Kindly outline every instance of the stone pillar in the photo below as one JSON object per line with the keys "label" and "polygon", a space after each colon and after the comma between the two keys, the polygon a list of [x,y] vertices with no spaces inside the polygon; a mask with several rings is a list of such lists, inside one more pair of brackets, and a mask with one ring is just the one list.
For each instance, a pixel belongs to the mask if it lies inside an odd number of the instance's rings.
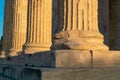
{"label": "stone pillar", "polygon": [[3,34],[3,38],[2,49],[1,56],[5,56],[8,55],[9,50],[11,47],[11,43],[12,39],[11,41],[12,33],[12,28],[13,14],[13,7],[12,3],[13,5],[13,0],[5,0],[5,7],[4,16],[5,14],[4,19],[4,23]]}
{"label": "stone pillar", "polygon": [[51,32],[52,26],[52,0],[29,0],[28,17],[27,35],[27,40],[24,46],[24,52],[26,52],[26,54],[36,52],[50,50],[51,42],[51,36],[52,30]]}
{"label": "stone pillar", "polygon": [[98,0],[59,0],[58,5],[59,5],[58,14],[59,14],[58,25],[57,33],[55,35],[55,39],[53,43],[52,49],[64,49],[81,50],[108,50],[108,48],[107,46],[103,44],[103,35],[99,32],[98,27]]}
{"label": "stone pillar", "polygon": [[25,44],[26,39],[26,35],[27,21],[27,8],[28,0],[14,0],[14,5],[13,3],[14,8],[13,15],[13,21],[12,36],[12,46],[10,50],[10,54],[9,55],[13,56],[18,55],[16,54],[22,51],[22,49],[23,44]]}

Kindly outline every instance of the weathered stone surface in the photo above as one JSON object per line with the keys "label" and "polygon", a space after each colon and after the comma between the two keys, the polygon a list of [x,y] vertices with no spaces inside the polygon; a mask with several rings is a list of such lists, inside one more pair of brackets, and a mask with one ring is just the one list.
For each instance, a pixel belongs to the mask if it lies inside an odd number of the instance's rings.
{"label": "weathered stone surface", "polygon": [[119,73],[120,75],[120,68],[82,68],[72,69],[68,68],[70,69],[60,68],[62,69],[58,68],[43,68],[37,67],[31,68],[33,67],[25,68],[20,67],[16,66],[18,67],[6,67],[3,69],[2,67],[2,70],[4,70],[4,75],[8,76],[1,79],[4,80],[8,80],[12,78],[12,80],[14,79],[21,80],[29,80],[27,79],[32,80],[119,80],[120,78]]}
{"label": "weathered stone surface", "polygon": [[[82,0],[80,1],[76,0],[72,2],[71,0],[67,1],[65,0],[61,1],[59,0],[58,3],[59,4],[58,11],[58,22],[57,31],[54,38],[55,39],[53,43],[52,49],[62,49],[79,50],[108,50],[108,48],[103,42],[103,37],[101,33],[99,32],[98,27],[98,0],[94,1],[94,5],[93,2],[93,0]],[[88,42],[88,40],[93,41],[95,42]],[[75,41],[78,39],[79,42]],[[97,47],[94,47],[95,46]]]}
{"label": "weathered stone surface", "polygon": [[41,80],[119,80],[120,78],[119,73],[120,75],[120,69],[111,69],[113,68],[109,69],[100,68],[98,69],[86,69],[82,68],[84,69],[51,69],[42,71],[42,73]]}
{"label": "weathered stone surface", "polygon": [[[18,80],[75,80],[119,80],[120,69],[120,51],[103,51],[108,50],[107,46],[103,44],[104,40],[103,35],[104,33],[105,40],[105,44],[109,45],[108,34],[108,30],[110,30],[110,49],[115,49],[119,50],[120,45],[119,44],[119,7],[119,1],[110,0],[110,28],[109,25],[109,11],[108,0],[65,0],[29,0],[28,4],[28,16],[21,15],[23,13],[27,13],[26,9],[27,9],[26,5],[22,4],[25,1],[19,0],[6,0],[5,15],[5,22],[3,42],[3,49],[2,54],[0,60],[0,73],[4,73],[7,77],[11,77]],[[51,43],[51,36],[53,29],[53,36],[55,31],[56,33],[54,37],[56,39],[53,41],[53,45],[51,48],[56,50],[50,51],[46,51],[50,49]],[[8,52],[11,47],[11,52],[15,52],[15,53],[11,53],[15,57],[11,56],[4,57]],[[25,28],[24,20],[28,17],[28,24]],[[23,52],[21,55],[21,49],[26,39]],[[17,48],[20,53],[18,56],[15,56]],[[24,31],[27,26],[27,36],[25,36],[26,31]],[[52,23],[52,15],[54,20]],[[1,80],[8,80],[8,78]],[[51,9],[53,4],[53,10]],[[95,50],[101,50],[99,51],[93,51]],[[11,14],[6,14],[9,12]],[[53,22],[53,27],[51,26]],[[2,75],[4,74],[0,74],[0,76]],[[100,28],[100,33],[99,31]]]}
{"label": "weathered stone surface", "polygon": [[12,30],[12,44],[9,55],[11,56],[15,56],[19,54],[22,50],[23,44],[25,44],[26,38],[26,34],[27,20],[27,11],[28,1],[26,0],[15,0],[13,4],[12,4],[14,8],[13,12],[12,16],[13,14],[13,21],[12,25],[13,23]]}
{"label": "weathered stone surface", "polygon": [[38,66],[43,67],[55,67],[55,63],[54,65],[55,61],[54,54],[53,54],[49,51],[44,52],[34,53],[33,55],[29,54],[25,55],[27,54],[23,54],[18,56],[13,56],[15,57],[11,56],[3,58],[0,58],[0,65],[3,66],[5,65],[10,66],[24,66],[29,67],[27,66],[33,67],[37,66],[36,67]]}
{"label": "weathered stone surface", "polygon": [[73,50],[58,50],[57,52],[57,49],[54,53],[55,61],[55,67],[60,67],[58,68],[62,67],[66,68],[65,67],[67,68],[68,67],[74,68],[83,67],[91,67],[91,55],[89,51],[85,51]]}
{"label": "weathered stone surface", "polygon": [[35,54],[31,55],[33,54],[25,55],[24,54],[19,56],[9,57],[2,59],[1,57],[1,61],[0,63],[4,65],[4,64],[7,65],[13,65],[28,66],[32,66],[49,67],[68,68],[68,67],[72,68],[91,67],[120,67],[120,56],[119,51],[88,51],[72,50],[56,50],[54,51],[50,51],[34,53]]}
{"label": "weathered stone surface", "polygon": [[25,65],[29,66],[33,66],[34,68],[34,66],[47,67],[55,67],[55,63],[54,54],[53,55],[51,51],[44,51],[46,52],[42,52],[34,53],[34,55],[24,55],[27,57],[24,57],[25,63]]}
{"label": "weathered stone surface", "polygon": [[4,14],[5,12],[4,16],[5,14],[4,19],[4,26],[3,35],[3,39],[2,52],[5,52],[5,56],[8,55],[9,49],[11,48],[12,42],[11,44],[12,38],[12,27],[13,23],[12,25],[13,21],[13,5],[12,5],[14,1],[12,0],[5,0],[5,10]]}
{"label": "weathered stone surface", "polygon": [[0,75],[0,80],[18,80],[19,77],[21,72],[22,68],[18,67],[15,67],[11,66],[13,67],[7,66],[3,66],[5,67],[0,67],[1,68]]}
{"label": "weathered stone surface", "polygon": [[[10,67],[6,69],[4,69],[8,72],[5,74],[11,75],[14,77],[15,75],[10,71],[13,71],[14,67],[16,67],[14,70],[19,72],[19,77],[17,72],[16,74],[18,79],[23,80],[29,79],[33,80],[32,79],[50,80],[89,80],[98,80],[96,79],[105,80],[119,80],[120,69],[120,52],[118,51],[90,51],[72,50],[56,50],[54,51],[50,51],[42,52],[31,54],[24,54],[19,56],[13,57],[9,57],[4,59],[0,59],[0,64],[2,68]],[[38,74],[40,75],[38,78]],[[31,79],[31,76],[33,77]],[[31,68],[30,70],[28,69]],[[6,71],[2,71],[4,72]],[[17,67],[17,70],[16,69]],[[43,68],[45,69],[42,69]]]}
{"label": "weathered stone surface", "polygon": [[88,51],[72,50],[56,50],[54,51],[45,51],[32,54],[28,54],[28,55],[23,54],[18,56],[3,58],[0,59],[0,64],[3,65],[8,65],[15,66],[13,65],[26,66],[30,66],[35,67],[39,66],[40,67],[48,67],[52,68],[50,67],[65,68],[73,68],[90,67],[120,67],[120,51]]}
{"label": "weathered stone surface", "polygon": [[34,66],[38,67],[36,66],[43,67],[50,67],[65,68],[77,68],[81,67],[79,68],[84,67],[92,67],[91,60],[91,55],[89,51],[84,51],[72,50],[68,51],[70,50],[59,50],[55,51],[50,51],[35,53],[32,55],[33,54],[26,55],[22,55],[14,57],[9,57],[2,59],[1,60],[1,65],[8,65],[15,66],[13,65],[19,66],[17,65],[22,66],[29,66],[36,67]]}
{"label": "weathered stone surface", "polygon": [[93,51],[93,67],[120,67],[120,51]]}
{"label": "weathered stone surface", "polygon": [[28,11],[28,18],[27,33],[27,37],[26,42],[24,46],[24,51],[27,55],[28,54],[36,52],[50,50],[51,43],[52,33],[52,0],[31,0],[27,3],[29,4]]}

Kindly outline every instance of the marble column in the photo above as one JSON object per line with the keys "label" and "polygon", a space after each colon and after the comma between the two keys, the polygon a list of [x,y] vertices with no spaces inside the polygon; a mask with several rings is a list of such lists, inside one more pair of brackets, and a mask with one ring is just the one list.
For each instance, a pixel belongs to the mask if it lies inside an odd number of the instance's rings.
{"label": "marble column", "polygon": [[13,5],[13,0],[5,0],[5,4],[4,13],[5,17],[4,15],[4,23],[3,34],[3,38],[2,49],[1,56],[5,56],[8,55],[9,51],[9,48],[10,50],[12,43],[11,45],[12,38],[11,40],[12,34],[12,29],[13,15],[13,7],[12,3]]}
{"label": "marble column", "polygon": [[28,0],[14,0],[13,8],[14,6],[13,15],[13,24],[12,28],[13,26],[12,31],[12,45],[10,50],[10,54],[8,55],[13,56],[19,55],[17,54],[20,53],[22,50],[23,44],[25,44],[26,39],[26,35],[27,21],[27,8]]}
{"label": "marble column", "polygon": [[103,43],[104,39],[102,34],[99,32],[98,27],[98,0],[59,0],[58,5],[59,7],[58,12],[59,16],[58,23],[58,28],[54,38],[55,39],[53,43],[52,49],[64,49],[81,50],[108,50],[108,47]]}
{"label": "marble column", "polygon": [[24,46],[24,52],[27,54],[35,52],[50,50],[51,42],[51,38],[52,30],[51,32],[52,26],[52,0],[29,0],[28,16],[28,20],[27,33],[27,40]]}

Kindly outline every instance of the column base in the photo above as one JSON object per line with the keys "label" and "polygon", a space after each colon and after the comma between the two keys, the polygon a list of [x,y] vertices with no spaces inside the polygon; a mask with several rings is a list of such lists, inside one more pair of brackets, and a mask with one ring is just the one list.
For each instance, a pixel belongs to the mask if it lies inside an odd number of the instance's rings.
{"label": "column base", "polygon": [[55,50],[54,49],[56,50],[59,49],[63,49],[78,50],[109,50],[109,48],[103,43],[104,41],[104,39],[101,33],[92,31],[65,31],[58,33],[55,35],[55,39],[54,43],[51,48],[51,49]]}
{"label": "column base", "polygon": [[6,52],[5,51],[1,51],[0,54],[0,58],[5,58],[6,56]]}
{"label": "column base", "polygon": [[29,43],[25,44],[23,48],[23,52],[26,54],[33,54],[37,52],[45,51],[49,51],[50,49],[51,44],[50,46],[50,44],[38,43]]}
{"label": "column base", "polygon": [[9,56],[17,56],[21,54],[22,50],[22,49],[11,48],[9,52]]}

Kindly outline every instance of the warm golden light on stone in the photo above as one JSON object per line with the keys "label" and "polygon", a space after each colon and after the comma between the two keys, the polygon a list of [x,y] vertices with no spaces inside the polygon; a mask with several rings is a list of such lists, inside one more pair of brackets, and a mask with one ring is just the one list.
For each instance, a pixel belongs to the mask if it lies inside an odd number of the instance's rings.
{"label": "warm golden light on stone", "polygon": [[10,54],[8,55],[12,56],[15,56],[22,52],[22,48],[24,43],[25,43],[26,39],[26,35],[27,21],[27,11],[28,1],[26,0],[14,0],[14,1],[13,5],[12,5],[14,9],[13,12],[13,18],[12,33],[12,45],[10,49]]}
{"label": "warm golden light on stone", "polygon": [[98,27],[98,0],[62,0],[64,1],[59,0],[59,7],[58,16],[59,14],[58,22],[57,33],[55,35],[55,39],[53,44],[52,49],[64,49],[81,50],[108,50],[108,48],[103,42],[103,35],[99,32]]}
{"label": "warm golden light on stone", "polygon": [[[1,39],[0,46],[2,46],[2,50],[0,53],[0,80],[120,80],[120,51],[111,51],[108,49],[119,49],[120,44],[120,38],[119,34],[120,30],[118,29],[120,21],[119,19],[120,17],[119,11],[120,7],[120,0],[62,0],[6,0],[5,6],[4,29],[3,42]],[[109,41],[111,42],[109,46]],[[3,47],[2,45],[1,43],[3,43]],[[110,19],[110,24],[109,22]]]}
{"label": "warm golden light on stone", "polygon": [[52,0],[30,0],[28,4],[29,4],[28,11],[28,20],[27,33],[27,37],[26,42],[24,46],[24,52],[27,54],[35,52],[50,50],[52,33]]}

